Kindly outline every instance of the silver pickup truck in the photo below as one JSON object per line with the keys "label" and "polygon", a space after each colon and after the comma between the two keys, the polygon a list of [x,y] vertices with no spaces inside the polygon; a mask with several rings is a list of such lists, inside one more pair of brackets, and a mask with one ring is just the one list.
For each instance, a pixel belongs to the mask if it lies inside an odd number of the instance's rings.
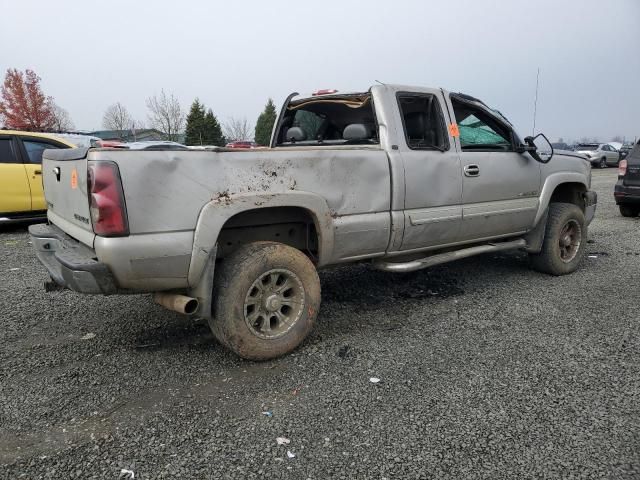
{"label": "silver pickup truck", "polygon": [[486,252],[514,249],[528,251],[534,269],[556,275],[571,273],[578,267],[584,252],[588,226],[596,210],[596,194],[590,190],[590,163],[581,154],[555,153],[544,136],[522,140],[505,117],[476,98],[439,89],[379,84],[359,93],[324,91],[309,96],[289,95],[275,124],[270,147],[261,149],[162,150],[78,149],[45,151],[43,177],[49,223],[29,227],[36,254],[52,276],[47,289],[68,288],[78,292],[104,295],[151,292],[158,303],[175,311],[207,319],[216,338],[241,357],[258,360],[280,356],[296,348],[311,331],[320,307],[320,283],[316,269],[348,262],[369,262],[373,267],[390,272],[407,272]]}

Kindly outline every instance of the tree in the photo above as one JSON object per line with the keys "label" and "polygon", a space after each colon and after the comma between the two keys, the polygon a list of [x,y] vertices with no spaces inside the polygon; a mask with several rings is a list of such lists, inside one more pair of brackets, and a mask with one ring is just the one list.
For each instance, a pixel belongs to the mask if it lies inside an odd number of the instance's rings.
{"label": "tree", "polygon": [[0,118],[6,127],[19,130],[36,131],[45,131],[53,129],[55,124],[53,101],[52,97],[45,96],[40,86],[40,77],[32,70],[28,69],[23,72],[16,69],[8,69],[1,89]]}
{"label": "tree", "polygon": [[623,137],[619,135],[618,135],[611,137],[611,142],[614,142],[623,143]]}
{"label": "tree", "polygon": [[110,130],[129,130],[133,128],[134,122],[126,107],[119,102],[110,105],[106,110],[103,116],[103,121],[102,123],[104,128]]}
{"label": "tree", "polygon": [[272,131],[276,118],[276,109],[272,99],[269,98],[264,110],[258,117],[255,128],[255,141],[260,145],[269,145]]}
{"label": "tree", "polygon": [[207,136],[205,130],[205,106],[196,98],[192,104],[188,115],[186,119],[185,140],[185,145],[204,145],[204,138]]}
{"label": "tree", "polygon": [[210,108],[205,115],[204,124],[204,135],[203,144],[208,145],[223,146],[227,143],[223,135],[221,127],[217,119]]}
{"label": "tree", "polygon": [[146,103],[149,110],[149,121],[152,127],[162,132],[167,140],[176,141],[184,126],[185,121],[185,117],[179,102],[172,94],[168,95],[162,89],[160,94],[147,98]]}
{"label": "tree", "polygon": [[54,130],[60,132],[72,130],[75,128],[74,124],[69,114],[65,109],[54,103],[53,106],[54,126],[53,127]]}
{"label": "tree", "polygon": [[247,141],[251,140],[253,128],[249,124],[246,118],[239,119],[232,117],[222,125],[224,135],[227,141]]}

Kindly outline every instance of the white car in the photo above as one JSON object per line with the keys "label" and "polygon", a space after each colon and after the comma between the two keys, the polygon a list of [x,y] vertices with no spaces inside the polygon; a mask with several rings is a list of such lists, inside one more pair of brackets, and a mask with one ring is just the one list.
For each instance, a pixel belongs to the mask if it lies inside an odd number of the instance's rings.
{"label": "white car", "polygon": [[620,159],[620,153],[612,146],[608,144],[588,143],[590,144],[580,144],[576,146],[575,151],[584,155],[588,158],[592,166],[596,166],[600,168],[606,168],[609,166],[613,166],[617,167]]}

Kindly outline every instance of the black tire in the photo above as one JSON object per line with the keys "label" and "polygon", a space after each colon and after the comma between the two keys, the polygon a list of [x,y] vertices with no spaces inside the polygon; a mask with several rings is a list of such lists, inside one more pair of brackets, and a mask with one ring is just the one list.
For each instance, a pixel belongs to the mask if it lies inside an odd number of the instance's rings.
{"label": "black tire", "polygon": [[[530,254],[531,265],[535,270],[557,276],[572,273],[577,269],[584,255],[587,241],[587,227],[582,210],[574,204],[564,203],[551,203],[550,206],[542,249],[539,254]],[[577,229],[574,234],[570,233]],[[566,227],[570,229],[565,231]]]}
{"label": "black tire", "polygon": [[624,205],[619,205],[619,209],[622,216],[625,217],[637,217],[640,213],[640,207],[638,206]]}
{"label": "black tire", "polygon": [[217,340],[243,358],[251,360],[267,360],[287,354],[300,345],[313,328],[320,305],[320,282],[315,266],[302,252],[286,245],[274,242],[255,242],[244,245],[222,261],[216,274],[214,289],[213,318],[208,324]]}
{"label": "black tire", "polygon": [[603,169],[606,168],[607,168],[606,158],[602,157],[599,163],[599,168]]}

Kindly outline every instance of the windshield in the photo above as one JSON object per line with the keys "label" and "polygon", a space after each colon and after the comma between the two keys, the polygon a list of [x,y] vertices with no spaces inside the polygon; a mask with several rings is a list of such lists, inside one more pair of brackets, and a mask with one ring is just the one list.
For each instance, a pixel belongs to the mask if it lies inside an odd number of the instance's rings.
{"label": "windshield", "polygon": [[576,148],[576,150],[581,151],[594,151],[598,149],[598,144],[579,144]]}

